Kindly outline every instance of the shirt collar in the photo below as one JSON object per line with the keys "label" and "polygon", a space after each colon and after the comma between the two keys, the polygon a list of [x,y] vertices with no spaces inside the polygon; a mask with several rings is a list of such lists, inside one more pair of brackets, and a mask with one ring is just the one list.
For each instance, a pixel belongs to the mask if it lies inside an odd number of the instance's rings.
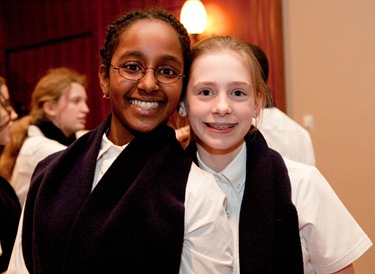
{"label": "shirt collar", "polygon": [[103,135],[101,146],[101,148],[98,155],[97,159],[99,159],[102,155],[111,150],[115,150],[118,151],[118,154],[122,152],[121,151],[129,144],[122,145],[124,146],[118,146],[112,143],[108,138],[105,132]]}
{"label": "shirt collar", "polygon": [[247,150],[246,143],[244,142],[240,151],[236,157],[228,164],[226,168],[220,172],[216,172],[206,165],[203,162],[199,156],[197,151],[197,156],[199,167],[208,172],[217,176],[221,176],[225,177],[236,191],[239,192],[243,189],[245,183],[246,175],[246,158]]}

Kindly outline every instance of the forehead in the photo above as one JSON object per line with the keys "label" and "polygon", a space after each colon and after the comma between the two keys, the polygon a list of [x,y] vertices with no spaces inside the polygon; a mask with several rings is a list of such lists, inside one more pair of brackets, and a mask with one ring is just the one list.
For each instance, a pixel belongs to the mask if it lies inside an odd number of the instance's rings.
{"label": "forehead", "polygon": [[183,64],[183,52],[177,31],[170,25],[168,23],[158,19],[141,19],[133,24],[120,35],[119,43],[114,53],[113,59],[119,59],[130,54],[136,54],[149,59],[158,58],[162,56],[177,59],[175,60]]}
{"label": "forehead", "polygon": [[80,97],[86,98],[87,96],[85,88],[80,84],[75,82],[72,82],[67,89],[62,92],[61,95],[58,100],[59,104],[64,104],[68,101],[75,98]]}
{"label": "forehead", "polygon": [[[192,64],[191,69],[191,76],[197,77],[209,80],[213,80],[219,77],[225,76],[225,78],[230,78],[236,81],[240,80],[249,81],[251,80],[251,70],[247,60],[244,59],[243,56],[236,52],[228,50],[215,50],[213,51],[206,52],[195,59]],[[213,79],[206,79],[211,78]]]}
{"label": "forehead", "polygon": [[72,82],[69,87],[64,94],[68,97],[70,98],[72,97],[86,95],[86,91],[84,87],[80,84],[75,82]]}

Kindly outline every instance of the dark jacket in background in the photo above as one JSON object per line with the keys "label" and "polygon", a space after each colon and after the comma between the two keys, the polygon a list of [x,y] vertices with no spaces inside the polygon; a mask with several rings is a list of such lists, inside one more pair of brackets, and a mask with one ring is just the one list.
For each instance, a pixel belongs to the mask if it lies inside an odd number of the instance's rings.
{"label": "dark jacket in background", "polygon": [[0,177],[0,239],[2,251],[3,253],[0,257],[0,273],[1,273],[7,270],[17,231],[21,210],[20,204],[17,196],[14,190],[10,184],[2,177]]}

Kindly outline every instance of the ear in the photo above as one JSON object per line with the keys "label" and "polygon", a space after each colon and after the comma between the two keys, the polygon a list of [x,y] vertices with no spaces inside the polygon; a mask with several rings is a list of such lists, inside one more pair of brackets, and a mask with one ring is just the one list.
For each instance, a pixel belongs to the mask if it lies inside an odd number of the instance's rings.
{"label": "ear", "polygon": [[187,116],[187,112],[185,107],[185,103],[184,102],[180,102],[178,108],[178,112],[181,117],[183,117]]}
{"label": "ear", "polygon": [[258,93],[255,104],[254,109],[254,111],[253,118],[257,118],[259,116],[263,106],[263,99],[264,97],[262,93]]}
{"label": "ear", "polygon": [[51,117],[55,117],[56,115],[56,104],[51,102],[44,102],[43,104],[43,108],[44,112],[48,115],[47,116]]}
{"label": "ear", "polygon": [[101,88],[104,95],[109,97],[109,76],[107,73],[106,66],[102,64],[99,68],[99,72],[98,74]]}

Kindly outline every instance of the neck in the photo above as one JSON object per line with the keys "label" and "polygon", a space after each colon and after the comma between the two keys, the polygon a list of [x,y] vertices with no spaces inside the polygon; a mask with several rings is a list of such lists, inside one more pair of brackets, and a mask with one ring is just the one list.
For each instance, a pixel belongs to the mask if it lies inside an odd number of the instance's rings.
{"label": "neck", "polygon": [[35,126],[39,127],[39,128],[46,137],[50,139],[55,140],[64,145],[67,146],[69,145],[76,139],[75,134],[73,134],[67,137],[64,132],[51,121],[51,120],[47,119],[43,119],[37,122],[36,121]]}
{"label": "neck", "polygon": [[132,140],[133,140],[135,136],[126,128],[120,123],[116,122],[115,123],[112,117],[111,121],[109,131],[107,134],[108,139],[114,144],[120,146],[127,144]]}
{"label": "neck", "polygon": [[243,142],[240,143],[234,147],[227,149],[222,150],[220,149],[213,149],[201,144],[197,141],[197,148],[199,156],[203,163],[216,172],[220,172],[226,168],[240,152],[243,144],[245,143]]}

